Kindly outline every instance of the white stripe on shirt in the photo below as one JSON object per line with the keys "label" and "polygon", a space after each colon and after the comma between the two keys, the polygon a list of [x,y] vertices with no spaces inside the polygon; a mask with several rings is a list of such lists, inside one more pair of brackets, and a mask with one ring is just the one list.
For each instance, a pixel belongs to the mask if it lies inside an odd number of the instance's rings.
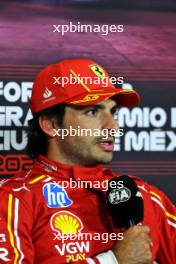
{"label": "white stripe on shirt", "polygon": [[15,198],[15,203],[14,218],[14,235],[16,239],[16,242],[17,248],[21,255],[19,260],[18,263],[19,264],[21,264],[23,259],[24,259],[24,255],[21,249],[20,239],[18,233],[18,222],[19,206],[19,199]]}

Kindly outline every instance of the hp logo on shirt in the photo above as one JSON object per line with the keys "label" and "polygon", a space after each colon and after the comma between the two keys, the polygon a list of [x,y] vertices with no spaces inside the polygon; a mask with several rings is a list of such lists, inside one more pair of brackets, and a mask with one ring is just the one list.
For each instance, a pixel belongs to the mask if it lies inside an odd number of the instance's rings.
{"label": "hp logo on shirt", "polygon": [[70,206],[73,202],[71,199],[70,200],[66,191],[65,191],[63,187],[54,183],[48,183],[43,186],[43,193],[48,207],[51,208],[61,208]]}

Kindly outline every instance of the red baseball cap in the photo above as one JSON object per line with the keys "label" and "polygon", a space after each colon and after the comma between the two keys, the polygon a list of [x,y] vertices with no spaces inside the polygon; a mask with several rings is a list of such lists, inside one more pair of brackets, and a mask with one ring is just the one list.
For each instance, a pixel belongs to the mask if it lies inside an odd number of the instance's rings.
{"label": "red baseball cap", "polygon": [[64,60],[56,64],[49,65],[45,68],[39,73],[34,81],[30,102],[30,106],[32,113],[36,113],[55,105],[62,103],[76,105],[89,105],[97,103],[112,97],[114,98],[119,106],[133,107],[138,105],[140,101],[140,97],[138,93],[131,89],[127,89],[117,88],[113,85],[110,77],[108,73],[99,65],[94,61],[87,59],[67,59],[69,60]]}

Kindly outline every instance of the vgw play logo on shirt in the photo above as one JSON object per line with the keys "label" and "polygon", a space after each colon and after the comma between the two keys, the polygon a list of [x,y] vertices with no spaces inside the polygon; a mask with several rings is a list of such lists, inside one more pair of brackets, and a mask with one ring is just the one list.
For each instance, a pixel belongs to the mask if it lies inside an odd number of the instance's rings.
{"label": "vgw play logo on shirt", "polygon": [[54,183],[48,183],[43,186],[43,194],[45,198],[47,205],[50,208],[61,208],[70,206],[73,202],[71,199],[69,199],[68,195],[64,188],[61,186]]}

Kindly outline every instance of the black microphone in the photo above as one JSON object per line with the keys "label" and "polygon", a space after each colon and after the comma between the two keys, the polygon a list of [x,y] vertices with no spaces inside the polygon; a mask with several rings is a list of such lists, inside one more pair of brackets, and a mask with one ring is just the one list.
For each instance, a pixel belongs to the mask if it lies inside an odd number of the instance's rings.
{"label": "black microphone", "polygon": [[111,179],[108,183],[108,187],[106,200],[108,208],[114,224],[118,227],[122,227],[129,228],[129,227],[137,224],[143,221],[144,215],[144,208],[142,196],[134,180],[130,177],[126,175],[124,175]]}

